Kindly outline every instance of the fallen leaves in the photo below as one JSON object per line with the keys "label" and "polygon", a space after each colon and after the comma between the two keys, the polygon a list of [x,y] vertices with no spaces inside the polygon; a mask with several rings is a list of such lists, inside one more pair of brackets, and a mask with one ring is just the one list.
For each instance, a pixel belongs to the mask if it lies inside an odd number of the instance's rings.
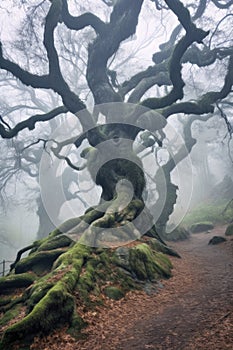
{"label": "fallen leaves", "polygon": [[173,273],[173,278],[163,281],[163,288],[157,288],[158,292],[151,295],[148,295],[142,291],[130,292],[122,299],[118,301],[113,301],[102,295],[103,306],[98,306],[93,310],[87,311],[79,302],[78,295],[76,295],[77,310],[89,325],[83,330],[80,339],[76,340],[66,333],[68,327],[63,327],[60,331],[41,339],[37,337],[30,350],[133,350],[153,349],[158,350],[170,349],[175,350],[185,349],[194,350],[222,350],[232,349],[233,339],[233,300],[231,291],[233,286],[233,273],[231,264],[233,255],[233,241],[228,241],[226,246],[210,249],[207,244],[208,237],[201,234],[181,243],[175,244],[175,248],[181,253],[182,259],[172,258],[174,268]]}

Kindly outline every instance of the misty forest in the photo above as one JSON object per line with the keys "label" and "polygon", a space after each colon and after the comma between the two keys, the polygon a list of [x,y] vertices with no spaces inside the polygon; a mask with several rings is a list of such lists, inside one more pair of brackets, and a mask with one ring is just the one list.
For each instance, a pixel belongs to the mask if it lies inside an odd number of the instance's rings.
{"label": "misty forest", "polygon": [[0,350],[91,349],[95,350],[146,349],[178,350],[185,349],[232,349],[233,337],[233,143],[233,0],[227,0],[13,0],[0,2],[0,277]]}

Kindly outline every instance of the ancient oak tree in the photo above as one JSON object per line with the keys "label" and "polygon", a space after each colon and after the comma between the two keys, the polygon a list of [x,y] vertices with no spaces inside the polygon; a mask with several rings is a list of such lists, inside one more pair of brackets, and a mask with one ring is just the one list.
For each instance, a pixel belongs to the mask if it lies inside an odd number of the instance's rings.
{"label": "ancient oak tree", "polygon": [[[71,136],[64,139],[40,139],[45,149],[50,144],[49,150],[54,156],[67,164],[77,173],[86,168],[90,171],[92,179],[102,190],[98,205],[90,208],[80,217],[70,219],[55,230],[45,239],[38,241],[19,252],[10,275],[0,282],[4,291],[16,287],[25,289],[16,300],[0,301],[4,311],[14,311],[8,319],[13,319],[21,307],[26,307],[17,321],[5,327],[0,349],[6,349],[16,341],[31,342],[35,334],[49,332],[54,328],[65,323],[78,330],[83,326],[83,321],[76,312],[74,291],[78,291],[80,300],[88,304],[90,292],[94,290],[97,295],[102,291],[107,279],[112,285],[111,293],[117,298],[119,294],[133,288],[137,279],[153,281],[158,276],[170,276],[169,260],[161,253],[177,254],[164,244],[157,231],[166,224],[176,199],[176,188],[171,184],[170,173],[183,156],[182,149],[163,167],[168,195],[160,214],[157,227],[152,214],[145,205],[146,181],[140,154],[135,151],[135,142],[139,137],[144,148],[160,147],[166,137],[164,131],[169,117],[180,113],[186,115],[188,121],[184,131],[186,151],[190,152],[196,140],[192,139],[191,128],[194,119],[208,118],[214,111],[215,105],[231,95],[233,79],[233,48],[227,40],[221,45],[212,45],[218,30],[218,23],[209,27],[205,15],[207,11],[224,11],[221,19],[230,17],[231,2],[201,0],[196,2],[173,0],[130,0],[102,1],[108,10],[107,20],[102,19],[93,12],[81,12],[77,15],[72,14],[73,6],[66,0],[41,1],[37,6],[45,6],[45,14],[43,22],[43,44],[44,56],[41,60],[41,74],[24,68],[25,63],[12,57],[5,48],[4,42],[0,43],[0,69],[32,89],[52,90],[59,98],[60,104],[48,112],[33,115],[12,125],[6,116],[0,118],[0,137],[7,139],[15,138],[26,130],[33,131],[39,123],[43,124],[61,115],[74,114],[82,128],[82,132],[75,135],[75,128]],[[162,44],[152,57],[151,65],[124,80],[121,71],[111,69],[111,63],[121,48],[121,44],[136,34],[143,6],[153,5],[153,13],[168,13],[171,17],[168,40]],[[84,36],[87,51],[85,77],[93,101],[91,109],[83,100],[78,81],[70,83],[58,46],[62,45],[57,34],[62,29],[80,33],[91,27],[91,35]],[[217,62],[224,62],[224,77],[220,85],[213,90],[201,92],[196,100],[186,93],[186,84],[182,70],[185,65],[206,68]],[[80,151],[79,163],[74,162],[63,150],[68,144]],[[163,96],[156,96],[154,87],[164,87]],[[21,259],[21,255],[28,247],[31,251],[28,257]],[[115,287],[116,281],[121,281],[121,291]],[[133,241],[140,243],[132,247],[125,244]],[[157,187],[158,196],[162,196],[161,188]],[[159,182],[159,173],[154,180]],[[120,266],[119,271],[111,266]],[[108,246],[112,250],[103,250]]]}

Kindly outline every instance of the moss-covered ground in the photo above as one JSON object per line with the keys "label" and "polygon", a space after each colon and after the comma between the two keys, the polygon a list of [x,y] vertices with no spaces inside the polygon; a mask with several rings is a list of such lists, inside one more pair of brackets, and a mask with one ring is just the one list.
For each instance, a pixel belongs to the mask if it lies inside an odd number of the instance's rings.
{"label": "moss-covered ground", "polygon": [[[177,255],[174,251],[154,237],[143,237],[122,247],[110,248],[92,248],[74,241],[63,234],[61,229],[57,229],[46,238],[35,242],[28,256],[21,259],[12,265],[12,270],[8,276],[0,279],[0,307],[1,317],[0,321],[1,335],[0,350],[10,350],[15,346],[19,349],[28,349],[34,337],[44,334],[48,334],[61,326],[67,325],[71,333],[78,336],[79,332],[85,325],[82,315],[78,312],[77,303],[82,305],[82,310],[87,311],[94,308],[102,302],[101,294],[116,300],[123,297],[128,291],[143,288],[144,284],[153,283],[162,278],[170,278],[172,266],[166,254]],[[73,225],[77,225],[77,221],[65,223],[69,230]]]}

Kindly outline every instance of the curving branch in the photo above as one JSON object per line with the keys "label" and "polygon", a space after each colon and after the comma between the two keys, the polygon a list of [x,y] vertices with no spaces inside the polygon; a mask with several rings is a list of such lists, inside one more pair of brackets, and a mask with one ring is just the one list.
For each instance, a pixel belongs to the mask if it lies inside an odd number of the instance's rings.
{"label": "curving branch", "polygon": [[[159,47],[161,51],[154,54],[152,58],[153,62],[157,64],[162,62],[170,57],[172,53],[176,40],[182,29],[182,25],[178,24],[174,29],[172,32],[168,41],[160,45]],[[194,21],[201,17],[205,11],[206,7],[207,0],[200,0],[199,4],[195,13],[193,17],[192,16],[192,21]]]}
{"label": "curving branch", "polygon": [[18,123],[15,127],[8,130],[6,128],[3,124],[0,124],[0,135],[4,138],[12,138],[18,134],[18,133],[24,129],[29,128],[27,129],[32,130],[35,128],[35,124],[38,122],[45,122],[52,119],[57,116],[63,113],[67,113],[69,111],[68,110],[65,106],[61,106],[56,108],[48,113],[35,115],[23,121]]}
{"label": "curving branch", "polygon": [[110,17],[110,21],[106,26],[106,31],[102,35],[97,37],[89,47],[88,53],[89,53],[87,69],[87,78],[88,84],[93,94],[96,104],[108,102],[118,102],[122,100],[120,95],[115,91],[109,79],[108,75],[107,64],[110,57],[114,55],[119,48],[121,42],[135,33],[136,28],[138,21],[138,17],[142,6],[143,0],[117,0]]}
{"label": "curving branch", "polygon": [[128,100],[129,103],[135,103],[139,102],[142,97],[149,89],[155,85],[161,86],[165,85],[167,86],[171,85],[171,81],[169,77],[169,74],[164,72],[160,72],[154,76],[143,78],[137,85],[129,97]]}
{"label": "curving branch", "polygon": [[[46,49],[49,62],[49,74],[44,76],[40,76],[32,74],[24,70],[18,65],[8,60],[3,58],[1,42],[0,45],[0,68],[12,73],[17,78],[24,84],[36,88],[40,88],[51,89],[59,94],[61,97],[65,107],[71,112],[75,114],[82,110],[86,109],[86,105],[81,100],[75,93],[71,91],[68,85],[61,74],[58,55],[54,43],[54,32],[60,19],[62,5],[61,0],[57,1],[53,1],[45,20],[44,41],[44,45]],[[79,117],[81,123],[84,129],[87,129],[95,125],[90,113],[86,112],[86,114],[82,113]],[[15,129],[22,130],[22,124],[19,123],[20,127]],[[1,133],[7,135],[1,126]],[[17,132],[10,137],[16,136]],[[23,129],[27,127],[24,123]]]}
{"label": "curving branch", "polygon": [[[86,164],[82,165],[83,166],[78,166],[74,165],[72,161],[66,156],[62,156],[64,155],[60,154],[61,151],[64,146],[64,143],[60,143],[55,140],[51,140],[56,144],[56,147],[51,147],[51,150],[53,153],[58,159],[66,161],[67,165],[73,169],[77,171],[80,171],[86,168]],[[67,145],[67,141],[66,141],[65,145]]]}
{"label": "curving branch", "polygon": [[49,72],[50,82],[52,86],[59,83],[63,85],[64,84],[64,80],[61,73],[58,55],[55,47],[54,40],[54,31],[59,21],[61,9],[61,1],[53,1],[45,20],[44,36],[44,40],[43,42],[46,49],[49,63]]}
{"label": "curving branch", "polygon": [[233,55],[231,55],[229,59],[228,67],[227,72],[225,78],[224,84],[221,90],[217,92],[211,91],[205,94],[196,102],[183,102],[171,105],[161,110],[161,114],[166,118],[173,114],[179,113],[190,114],[198,114],[213,113],[214,109],[214,104],[219,101],[225,98],[231,92],[233,83]]}
{"label": "curving branch", "polygon": [[62,18],[65,25],[70,29],[78,31],[88,26],[90,26],[94,29],[96,33],[100,35],[104,33],[106,27],[105,22],[101,21],[99,17],[91,13],[86,13],[76,17],[71,15],[69,12],[68,7],[67,0],[63,0],[62,3],[63,3],[62,10]]}
{"label": "curving branch", "polygon": [[170,61],[169,72],[170,77],[173,87],[171,91],[165,96],[161,98],[150,98],[142,102],[143,106],[153,109],[163,108],[166,106],[170,105],[179,99],[183,99],[183,88],[185,84],[182,78],[181,71],[182,70],[181,61],[184,54],[191,44],[195,42],[202,43],[203,39],[210,33],[196,27],[192,21],[189,12],[179,0],[165,0],[170,9],[174,12],[180,22],[186,31],[186,35],[179,41],[175,47]]}
{"label": "curving branch", "polygon": [[161,98],[150,98],[143,101],[142,104],[144,106],[153,109],[163,108],[173,103],[179,99],[183,99],[183,88],[185,84],[182,78],[181,71],[182,70],[181,59],[185,52],[192,43],[195,42],[201,43],[204,38],[209,34],[201,29],[195,28],[187,25],[186,21],[183,21],[186,27],[189,31],[187,33],[177,44],[173,52],[170,63],[169,69],[169,73],[170,77],[173,87],[170,93],[165,96]]}
{"label": "curving branch", "polygon": [[230,7],[233,3],[233,0],[229,0],[226,4],[225,0],[223,4],[221,1],[222,0],[211,0],[214,4],[215,6],[221,9],[226,9]]}
{"label": "curving branch", "polygon": [[[162,73],[163,74],[167,74],[168,69],[167,68],[167,64],[164,62],[161,63],[157,65],[148,67],[146,70],[138,73],[132,77],[127,81],[124,82],[119,89],[119,92],[121,96],[124,96],[132,90],[139,84],[140,84],[143,79],[148,78],[154,77]],[[170,82],[169,86],[171,84]]]}
{"label": "curving branch", "polygon": [[218,30],[219,27],[222,22],[225,21],[226,18],[231,17],[233,16],[233,14],[231,13],[226,15],[217,23],[217,24],[213,32],[210,37],[209,42],[209,48],[211,47],[211,43],[214,36]]}
{"label": "curving branch", "polygon": [[12,73],[12,75],[19,79],[22,83],[28,86],[32,86],[34,88],[43,88],[47,89],[51,87],[50,86],[49,75],[39,76],[35,74],[30,73],[21,68],[19,65],[3,57],[2,44],[0,41],[0,68],[7,71],[8,72]]}
{"label": "curving branch", "polygon": [[[124,82],[119,89],[119,92],[123,98],[126,94],[130,91],[134,89],[140,92],[138,93],[133,91],[129,99],[129,102],[138,102],[143,95],[147,90],[153,86],[152,82],[154,79],[154,84],[159,86],[162,84],[168,86],[172,84],[170,79],[168,77],[168,61],[171,57],[174,50],[174,46],[178,36],[182,28],[180,23],[172,32],[170,38],[167,42],[160,45],[161,52],[157,52],[153,55],[152,59],[156,65],[154,66],[148,67],[145,71],[138,73],[129,80]],[[204,49],[203,51],[199,49],[194,46],[188,48],[186,52],[184,52],[181,62],[183,63],[191,61],[191,63],[196,64],[200,66],[210,65],[210,60],[214,61],[217,57],[218,53],[214,51],[208,52]],[[206,0],[201,0],[193,17],[192,16],[192,21],[193,21],[201,17],[205,10],[206,6]],[[187,15],[188,10],[185,10]],[[222,56],[230,55],[228,54]],[[162,82],[162,77],[164,78]],[[191,22],[191,16],[190,19]]]}
{"label": "curving branch", "polygon": [[195,13],[193,17],[192,18],[193,22],[194,21],[201,17],[204,13],[206,8],[207,2],[207,0],[200,0],[199,4]]}
{"label": "curving branch", "polygon": [[[49,63],[49,73],[51,88],[61,96],[64,104],[68,109],[70,111],[75,114],[81,110],[86,109],[86,106],[75,93],[71,91],[68,85],[61,74],[58,55],[55,47],[54,40],[54,31],[60,19],[62,8],[62,4],[61,0],[57,1],[53,1],[49,11],[46,17],[44,35],[44,44],[47,52]],[[90,113],[86,112],[85,115],[81,115],[79,119],[81,123],[84,128],[91,128],[94,124],[93,120]]]}

